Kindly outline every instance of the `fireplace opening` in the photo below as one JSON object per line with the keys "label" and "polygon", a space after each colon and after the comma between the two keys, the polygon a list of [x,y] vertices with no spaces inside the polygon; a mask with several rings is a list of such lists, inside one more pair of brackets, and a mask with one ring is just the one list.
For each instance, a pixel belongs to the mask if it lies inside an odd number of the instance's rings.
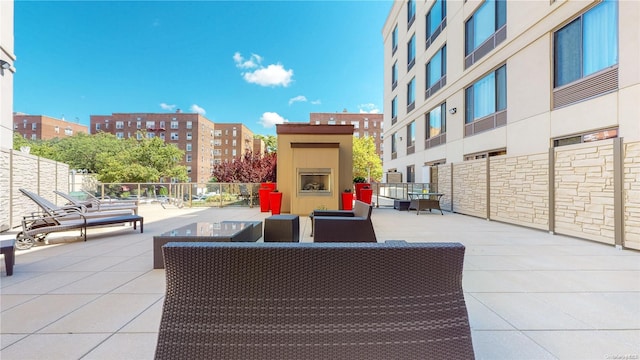
{"label": "fireplace opening", "polygon": [[299,169],[298,186],[298,192],[301,194],[331,194],[331,169],[327,168],[320,168],[318,169]]}

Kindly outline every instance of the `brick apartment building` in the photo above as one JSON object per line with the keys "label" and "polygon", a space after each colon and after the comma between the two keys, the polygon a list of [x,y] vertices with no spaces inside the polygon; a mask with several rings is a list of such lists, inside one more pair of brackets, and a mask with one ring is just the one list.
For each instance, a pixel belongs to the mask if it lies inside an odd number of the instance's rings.
{"label": "brick apartment building", "polygon": [[214,163],[220,163],[226,161],[231,161],[242,157],[245,153],[255,151],[254,146],[254,134],[246,126],[241,123],[217,123],[215,126],[215,138],[214,143],[215,147],[214,152]]}
{"label": "brick apartment building", "polygon": [[382,161],[383,157],[383,114],[367,113],[350,113],[345,110],[341,113],[310,113],[310,124],[315,125],[325,124],[334,125],[354,125],[354,136],[359,137],[369,136],[373,138],[375,143],[376,153]]}
{"label": "brick apartment building", "polygon": [[158,137],[169,143],[173,144],[186,153],[180,164],[186,166],[190,182],[205,183],[209,181],[214,163],[214,123],[203,116],[196,113],[178,113],[113,113],[109,115],[90,115],[90,133],[105,132],[110,133],[121,139],[134,137],[141,139],[144,134],[149,138]]}
{"label": "brick apartment building", "polygon": [[13,113],[13,129],[20,134],[26,139],[36,140],[47,140],[57,138],[62,138],[71,136],[75,134],[82,133],[89,134],[88,127],[83,125],[63,120],[41,115],[28,115],[20,113]]}

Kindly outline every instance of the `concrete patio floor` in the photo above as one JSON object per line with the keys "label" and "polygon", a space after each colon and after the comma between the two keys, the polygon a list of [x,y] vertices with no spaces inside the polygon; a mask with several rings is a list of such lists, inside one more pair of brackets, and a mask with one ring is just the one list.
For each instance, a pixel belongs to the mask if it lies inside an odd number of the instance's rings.
{"label": "concrete patio floor", "polygon": [[[640,359],[640,252],[616,249],[611,246],[457,214],[401,212],[386,207],[373,210],[373,221],[379,241],[401,239],[413,242],[462,242],[466,247],[463,284],[477,359]],[[198,221],[261,220],[270,215],[255,208],[165,209],[152,204],[141,206],[140,213],[145,219],[145,234],[123,227],[89,230],[87,243],[80,241],[76,232],[51,235],[51,244],[17,252],[14,276],[7,277],[2,263],[0,281],[0,359],[153,359],[165,287],[164,270],[152,270],[152,237],[185,224]],[[301,241],[310,242],[310,223],[308,217],[300,217]]]}

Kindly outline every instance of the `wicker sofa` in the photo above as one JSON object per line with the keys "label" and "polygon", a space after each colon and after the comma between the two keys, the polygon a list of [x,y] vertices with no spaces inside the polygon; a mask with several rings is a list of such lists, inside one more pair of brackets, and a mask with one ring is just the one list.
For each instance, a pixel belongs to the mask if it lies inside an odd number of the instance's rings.
{"label": "wicker sofa", "polygon": [[467,311],[461,285],[465,247],[458,243],[407,243],[403,241],[390,241],[385,243],[168,243],[163,247],[166,270],[166,292],[155,355],[155,359],[329,359],[333,360],[348,359],[474,359]]}
{"label": "wicker sofa", "polygon": [[376,242],[377,240],[371,219],[372,207],[370,204],[356,200],[352,211],[348,211],[340,210],[336,211],[314,210],[313,215],[313,232],[314,242]]}

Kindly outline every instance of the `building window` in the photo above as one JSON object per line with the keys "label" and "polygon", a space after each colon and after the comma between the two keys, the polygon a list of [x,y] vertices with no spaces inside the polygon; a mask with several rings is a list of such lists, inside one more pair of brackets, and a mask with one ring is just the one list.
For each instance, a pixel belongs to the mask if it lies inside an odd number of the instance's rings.
{"label": "building window", "polygon": [[173,129],[178,129],[178,121],[171,121],[170,128]]}
{"label": "building window", "polygon": [[391,112],[392,124],[396,124],[395,123],[397,120],[397,109],[398,111],[397,102],[397,96],[396,96],[392,99],[391,106]]}
{"label": "building window", "polygon": [[136,134],[136,139],[138,140],[142,140],[143,136],[142,137],[142,133],[138,132]]}
{"label": "building window", "polygon": [[155,137],[155,133],[150,132],[146,134],[147,138],[149,139],[153,139]]}
{"label": "building window", "polygon": [[426,48],[428,48],[446,26],[446,0],[436,0],[426,16]]}
{"label": "building window", "polygon": [[392,90],[396,88],[398,79],[398,70],[397,61],[393,64],[392,69]]}
{"label": "building window", "polygon": [[116,138],[119,139],[124,139],[124,133],[122,132],[116,132]]}
{"label": "building window", "polygon": [[32,140],[36,140],[37,139],[37,135],[35,134],[31,134],[31,138]]}
{"label": "building window", "polygon": [[410,28],[414,21],[415,21],[416,7],[415,2],[412,0],[408,0],[407,5],[407,20],[408,24],[407,28]]}
{"label": "building window", "polygon": [[429,98],[433,94],[443,87],[446,83],[446,44],[433,56],[426,66],[426,89],[425,98]]}
{"label": "building window", "polygon": [[506,39],[506,0],[486,0],[465,24],[465,68],[470,66],[488,53]]}
{"label": "building window", "polygon": [[123,129],[124,127],[124,122],[122,121],[116,121],[116,129]]}
{"label": "building window", "polygon": [[101,125],[100,123],[96,123],[95,126],[95,130],[97,131],[101,130]]}
{"label": "building window", "polygon": [[407,175],[407,183],[411,183],[415,182],[415,165],[410,165],[406,167]]}
{"label": "building window", "polygon": [[407,114],[415,108],[415,77],[411,79],[411,80],[407,85]]}
{"label": "building window", "polygon": [[335,125],[336,123],[336,121],[334,120],[329,120],[328,123],[328,125]]}
{"label": "building window", "polygon": [[406,130],[406,135],[407,139],[406,144],[408,150],[408,154],[409,154],[414,152],[415,144],[415,121],[413,121],[407,125]]}
{"label": "building window", "polygon": [[178,140],[179,138],[179,137],[178,133],[174,132],[173,131],[170,135],[170,139],[173,140]]}
{"label": "building window", "polygon": [[159,126],[160,129],[163,130],[165,129],[165,121],[160,121]]}
{"label": "building window", "polygon": [[192,145],[191,143],[187,143],[186,146],[186,151],[188,152],[192,151]]}
{"label": "building window", "polygon": [[187,132],[186,135],[186,140],[192,140],[192,134],[191,132]]}
{"label": "building window", "polygon": [[236,157],[237,154],[237,150],[236,149],[232,149],[232,156],[235,157]]}
{"label": "building window", "polygon": [[391,137],[391,145],[392,159],[395,159],[397,156],[397,152],[398,138],[397,133],[393,133]]}
{"label": "building window", "polygon": [[235,147],[237,146],[237,141],[238,140],[234,139],[232,141],[232,146]]}
{"label": "building window", "polygon": [[59,126],[56,125],[54,128],[54,132],[57,134],[59,134]]}
{"label": "building window", "polygon": [[237,136],[237,130],[234,128],[232,132],[232,136],[235,137]]}
{"label": "building window", "polygon": [[220,130],[214,130],[214,134],[217,138],[218,137],[222,136],[222,131]]}
{"label": "building window", "polygon": [[426,132],[425,149],[446,143],[446,103],[444,103],[425,114]]}
{"label": "building window", "polygon": [[69,136],[73,135],[73,130],[70,128],[65,128],[65,135]]}
{"label": "building window", "polygon": [[395,54],[396,51],[398,46],[398,28],[396,24],[392,33],[392,55]]}
{"label": "building window", "polygon": [[141,129],[141,121],[137,121],[136,123],[136,127],[137,129]]}
{"label": "building window", "polygon": [[[465,136],[472,135],[479,132],[489,130],[497,127],[506,125],[507,92],[506,71],[506,64],[476,82],[471,86],[465,89]],[[472,123],[477,123],[470,127]]]}
{"label": "building window", "polygon": [[554,33],[554,108],[566,105],[609,92],[618,89],[618,78],[617,67],[613,67],[618,64],[618,32],[617,1],[605,0]]}
{"label": "building window", "polygon": [[554,147],[556,147],[575,144],[589,142],[598,141],[618,137],[618,128],[604,130],[578,135],[563,138],[553,139]]}
{"label": "building window", "polygon": [[188,163],[192,162],[192,156],[191,154],[187,154],[186,157],[186,162]]}
{"label": "building window", "polygon": [[160,139],[165,140],[165,133],[163,132],[162,131],[159,135]]}
{"label": "building window", "polygon": [[415,64],[416,49],[416,45],[415,34],[410,38],[410,40],[407,44],[407,60],[408,58],[407,67],[407,71],[409,71]]}
{"label": "building window", "polygon": [[187,121],[186,124],[186,129],[192,129],[193,125],[192,127],[192,121]]}
{"label": "building window", "polygon": [[155,130],[155,121],[147,121],[146,124],[146,129],[149,130]]}
{"label": "building window", "polygon": [[354,127],[354,129],[359,129],[359,122],[357,121],[351,121],[351,125],[355,126]]}
{"label": "building window", "polygon": [[186,168],[187,174],[191,174],[192,170],[192,167],[190,166],[186,166]]}

